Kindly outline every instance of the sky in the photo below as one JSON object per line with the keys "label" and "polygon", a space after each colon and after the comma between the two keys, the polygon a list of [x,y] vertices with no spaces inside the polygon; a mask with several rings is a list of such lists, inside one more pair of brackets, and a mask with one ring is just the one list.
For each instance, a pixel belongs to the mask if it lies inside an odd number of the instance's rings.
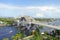
{"label": "sky", "polygon": [[24,16],[28,16],[42,18],[60,18],[60,0],[0,0],[0,16],[5,17],[11,17]]}

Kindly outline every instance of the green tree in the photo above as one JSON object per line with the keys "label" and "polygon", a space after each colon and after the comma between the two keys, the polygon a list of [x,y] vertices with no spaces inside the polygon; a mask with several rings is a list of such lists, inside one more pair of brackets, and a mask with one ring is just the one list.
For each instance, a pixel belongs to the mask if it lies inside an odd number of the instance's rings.
{"label": "green tree", "polygon": [[8,38],[4,38],[3,40],[10,40]]}
{"label": "green tree", "polygon": [[37,29],[35,33],[35,40],[42,40],[42,36],[39,31],[39,29]]}
{"label": "green tree", "polygon": [[21,38],[21,34],[19,32],[17,35],[16,33],[16,38],[19,39]]}
{"label": "green tree", "polygon": [[12,36],[12,40],[16,40],[17,39],[16,36]]}
{"label": "green tree", "polygon": [[12,36],[12,40],[19,40],[21,37],[21,33],[19,32],[14,36]]}

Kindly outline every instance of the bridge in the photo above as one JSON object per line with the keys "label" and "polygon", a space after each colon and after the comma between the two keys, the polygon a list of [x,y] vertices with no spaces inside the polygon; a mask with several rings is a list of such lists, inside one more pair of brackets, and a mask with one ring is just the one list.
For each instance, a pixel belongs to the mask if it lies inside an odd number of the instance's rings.
{"label": "bridge", "polygon": [[26,23],[31,24],[35,24],[45,27],[47,27],[55,29],[60,30],[60,26],[53,25],[46,23],[38,21],[37,22],[34,18],[27,16],[28,17],[24,16],[22,17],[20,17],[20,22],[17,24],[21,23],[26,24]]}
{"label": "bridge", "polygon": [[53,28],[59,30],[60,30],[60,26],[50,25],[46,23],[36,22],[28,22],[30,23],[39,25],[45,27]]}
{"label": "bridge", "polygon": [[32,24],[36,24],[40,26],[51,28],[55,29],[60,30],[60,26],[52,25],[51,25],[47,23],[38,22],[34,21],[36,22],[23,22],[24,24],[27,23]]}

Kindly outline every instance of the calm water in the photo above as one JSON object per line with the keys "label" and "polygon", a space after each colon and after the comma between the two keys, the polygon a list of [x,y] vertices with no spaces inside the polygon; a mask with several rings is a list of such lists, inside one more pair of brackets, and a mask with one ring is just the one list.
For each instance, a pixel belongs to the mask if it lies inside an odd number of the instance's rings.
{"label": "calm water", "polygon": [[16,28],[12,26],[8,26],[10,27],[0,27],[0,40],[3,40],[3,38],[9,38],[11,40],[11,37],[15,35],[16,35],[17,31],[18,32]]}

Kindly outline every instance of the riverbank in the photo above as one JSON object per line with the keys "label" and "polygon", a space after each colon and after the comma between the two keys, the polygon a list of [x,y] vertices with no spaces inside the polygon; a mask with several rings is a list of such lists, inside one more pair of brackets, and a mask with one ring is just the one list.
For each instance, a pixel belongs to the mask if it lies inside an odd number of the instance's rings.
{"label": "riverbank", "polygon": [[0,24],[0,27],[5,27],[9,26],[13,26],[15,25],[4,24]]}

